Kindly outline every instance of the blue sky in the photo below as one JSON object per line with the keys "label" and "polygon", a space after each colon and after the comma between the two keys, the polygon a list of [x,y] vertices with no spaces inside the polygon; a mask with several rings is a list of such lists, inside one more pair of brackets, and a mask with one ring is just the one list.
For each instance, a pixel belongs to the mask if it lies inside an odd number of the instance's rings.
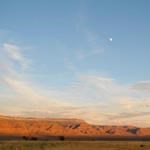
{"label": "blue sky", "polygon": [[[150,57],[150,10],[149,8],[150,2],[146,0],[128,0],[124,1],[116,0],[67,0],[61,1],[55,0],[38,0],[24,1],[16,0],[12,1],[4,0],[0,0],[0,67],[1,67],[0,74],[0,99],[2,106],[1,113],[20,115],[33,115],[37,116],[41,115],[51,117],[78,117],[94,123],[117,124],[123,124],[125,123],[138,125],[142,125],[143,120],[146,127],[150,125],[149,118],[150,97],[149,93],[150,87],[150,72],[149,68],[150,62],[149,55]],[[114,122],[109,120],[110,116],[116,118]],[[87,110],[91,112],[87,118]]]}

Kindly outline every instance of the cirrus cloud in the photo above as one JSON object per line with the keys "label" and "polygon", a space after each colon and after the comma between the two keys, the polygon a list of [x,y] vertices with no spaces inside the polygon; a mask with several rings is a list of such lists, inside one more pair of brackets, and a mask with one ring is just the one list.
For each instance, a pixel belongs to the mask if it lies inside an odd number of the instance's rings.
{"label": "cirrus cloud", "polygon": [[[0,64],[0,101],[1,103],[0,108],[0,113],[15,115],[29,116],[58,117],[79,118],[95,124],[118,124],[122,125],[126,124],[142,126],[150,126],[149,110],[150,106],[150,94],[149,81],[144,81],[138,82],[134,84],[128,85],[124,85],[119,83],[114,79],[97,75],[78,74],[76,79],[60,90],[49,86],[49,88],[42,88],[34,83],[26,77],[26,73],[28,70],[22,74],[22,70],[28,67],[29,59],[24,56],[20,47],[14,44],[3,43],[1,49],[0,59],[1,57]],[[19,63],[21,69],[18,70],[15,66],[14,62]]]}

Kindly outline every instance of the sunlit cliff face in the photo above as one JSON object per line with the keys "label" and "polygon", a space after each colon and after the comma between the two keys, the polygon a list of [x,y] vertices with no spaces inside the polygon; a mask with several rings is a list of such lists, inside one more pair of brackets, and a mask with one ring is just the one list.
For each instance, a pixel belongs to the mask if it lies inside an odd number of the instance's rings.
{"label": "sunlit cliff face", "polygon": [[122,126],[114,125],[116,126],[100,125],[94,125],[86,123],[84,120],[76,119],[63,119],[57,118],[59,119],[37,118],[30,118],[12,117],[0,116],[0,132],[2,136],[10,137],[17,136],[21,138],[26,137],[30,139],[32,137],[37,137],[37,139],[49,137],[49,138],[53,136],[53,139],[60,136],[79,137],[85,138],[86,137],[99,137],[99,136],[103,137],[105,136],[113,138],[114,137],[119,136],[119,138],[124,137],[128,138],[130,137],[139,138],[145,136],[145,138],[149,136],[150,134],[150,128],[141,128],[133,126]]}

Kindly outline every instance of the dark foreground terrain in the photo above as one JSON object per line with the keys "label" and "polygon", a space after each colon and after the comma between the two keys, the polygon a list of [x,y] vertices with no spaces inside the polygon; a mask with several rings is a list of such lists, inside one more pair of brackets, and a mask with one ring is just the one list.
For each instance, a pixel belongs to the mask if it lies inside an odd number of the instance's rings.
{"label": "dark foreground terrain", "polygon": [[136,142],[130,141],[86,141],[82,142],[72,141],[52,141],[54,142],[46,141],[2,141],[0,143],[0,150],[150,150],[150,143],[149,141],[145,142],[140,141]]}

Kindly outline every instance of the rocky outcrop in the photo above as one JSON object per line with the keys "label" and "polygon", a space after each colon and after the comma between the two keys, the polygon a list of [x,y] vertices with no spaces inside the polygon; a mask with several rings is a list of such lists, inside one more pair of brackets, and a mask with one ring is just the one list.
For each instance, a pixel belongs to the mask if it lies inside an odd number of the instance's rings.
{"label": "rocky outcrop", "polygon": [[82,120],[76,119],[46,119],[26,118],[12,117],[8,117],[0,116],[0,136],[6,135],[13,136],[18,136],[26,138],[27,137],[32,137],[61,136],[59,137],[66,136],[150,136],[150,128],[142,128],[131,126],[111,126],[93,125],[89,124]]}

